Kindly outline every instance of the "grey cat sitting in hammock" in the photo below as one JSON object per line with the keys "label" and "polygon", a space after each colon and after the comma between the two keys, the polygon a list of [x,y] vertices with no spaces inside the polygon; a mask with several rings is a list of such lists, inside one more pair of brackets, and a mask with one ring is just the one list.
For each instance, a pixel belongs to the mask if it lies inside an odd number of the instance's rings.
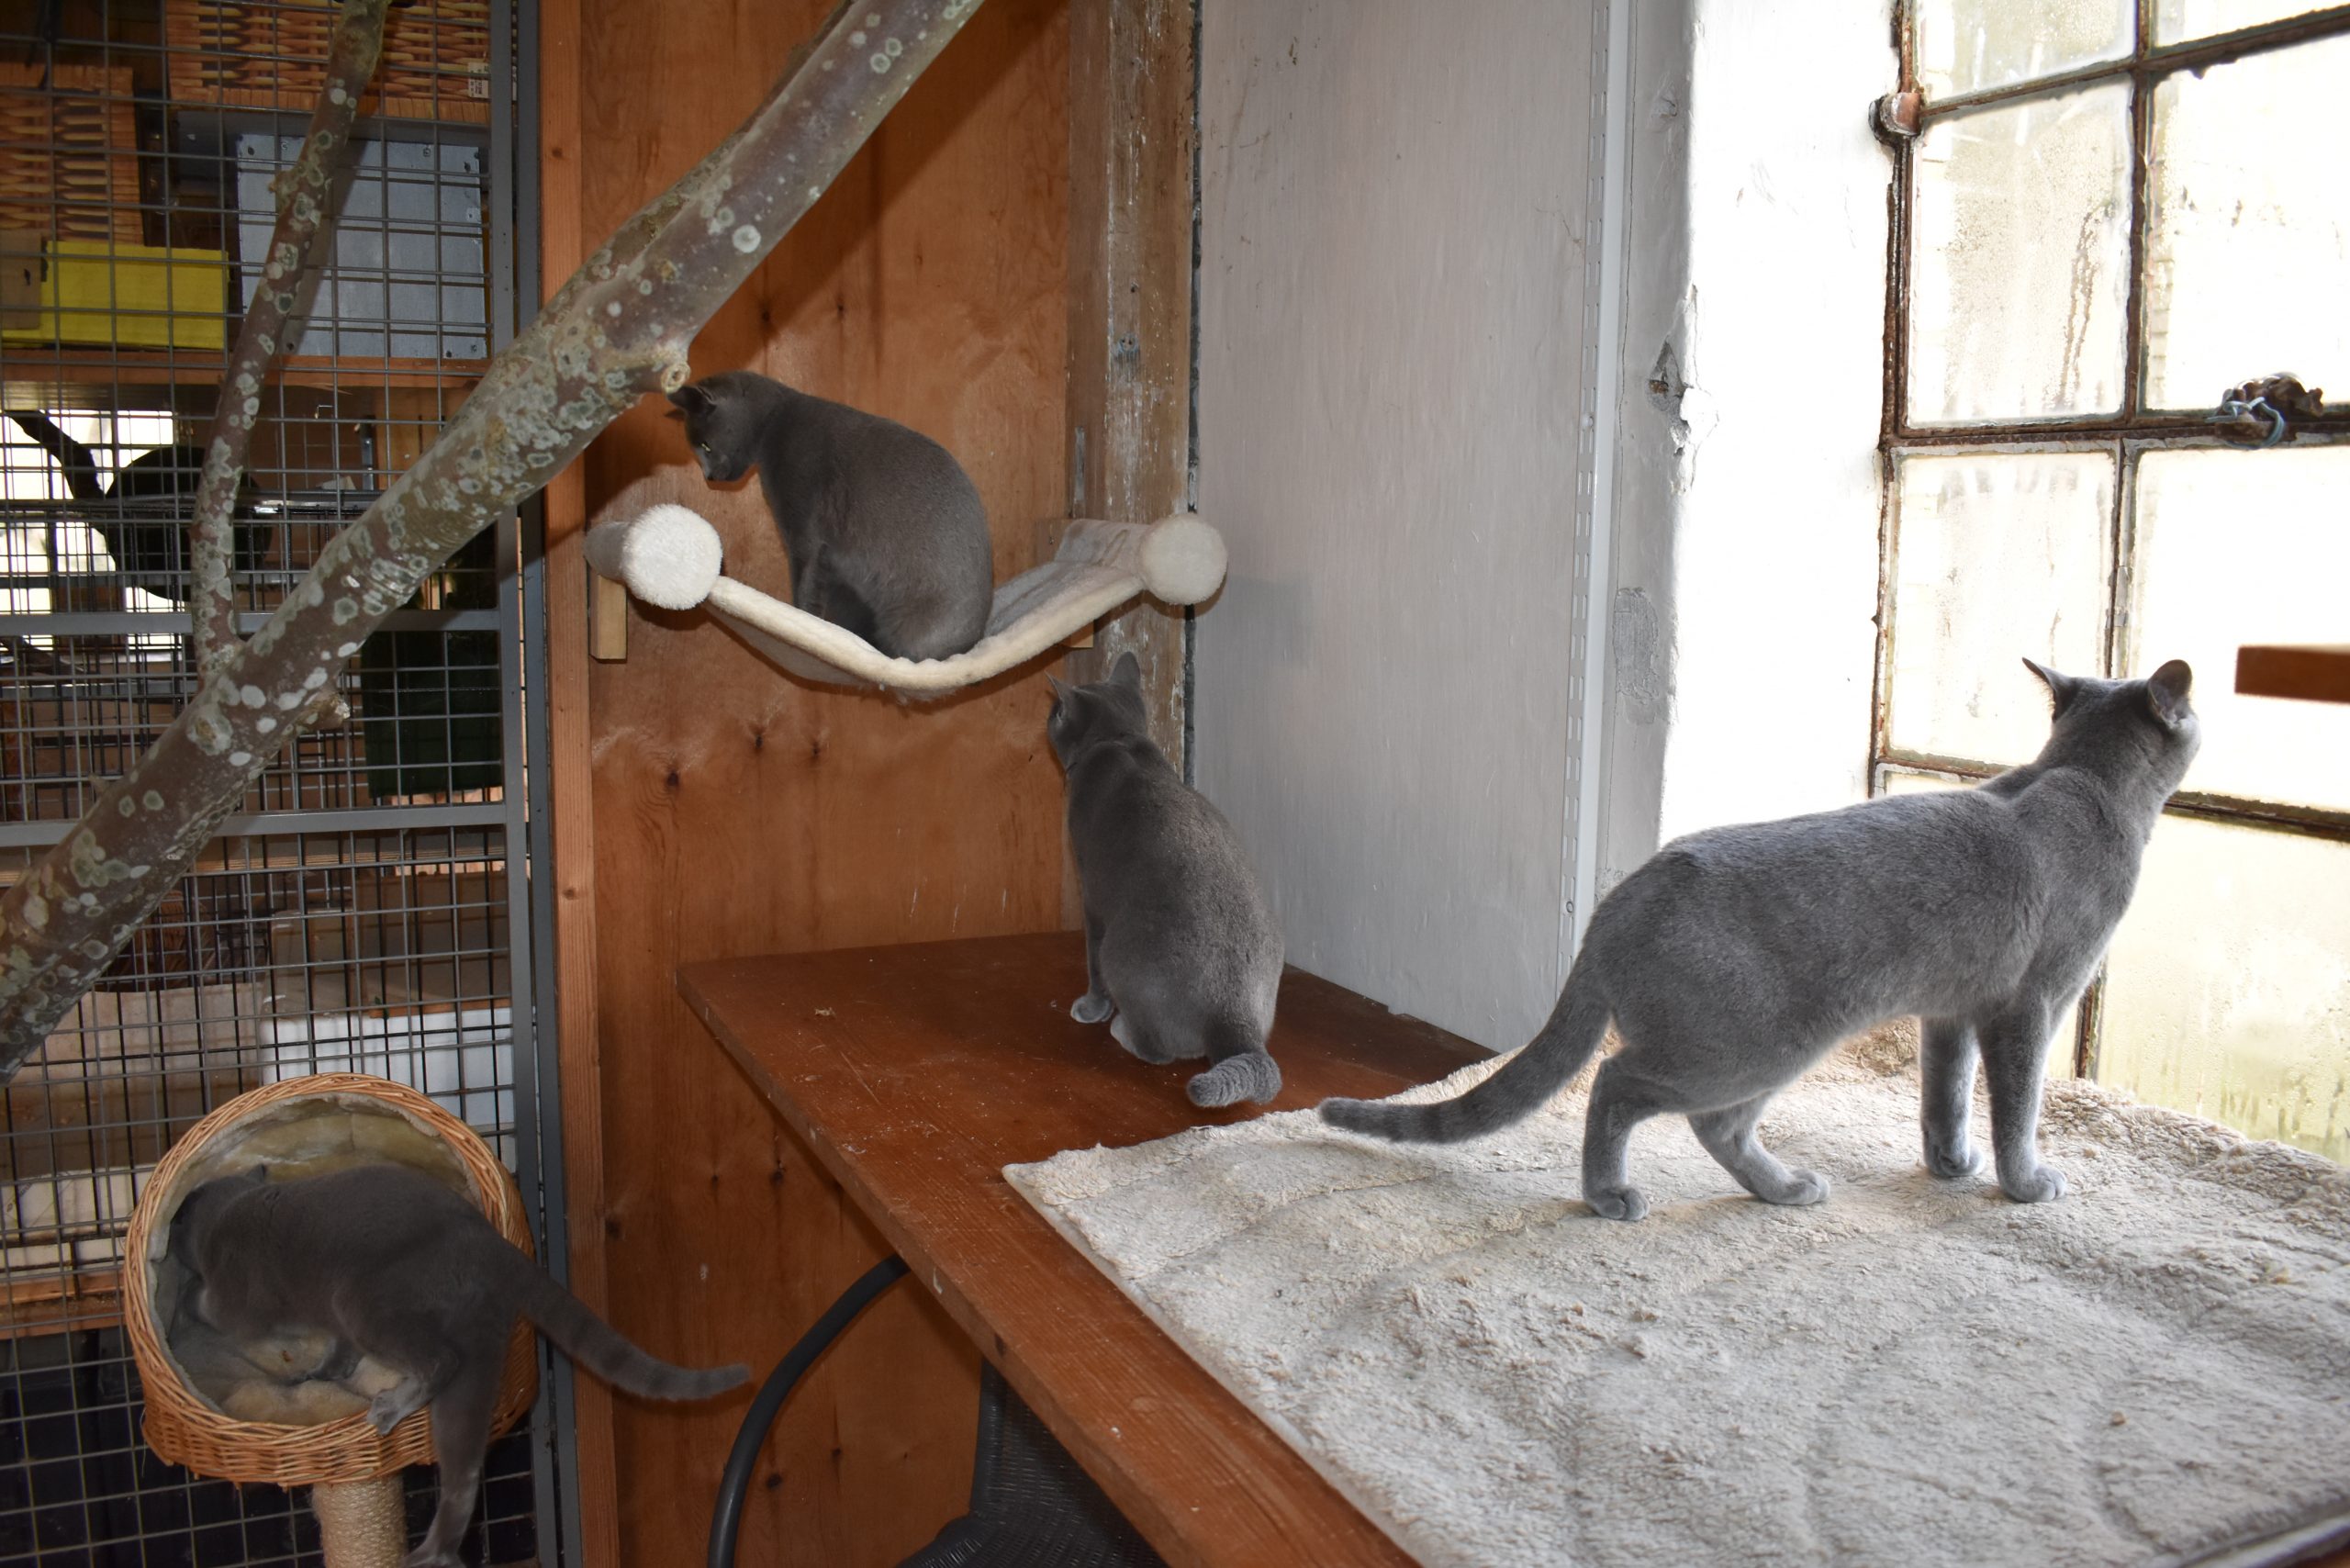
{"label": "grey cat sitting in hammock", "polygon": [[986,512],[976,489],[956,459],[935,442],[893,421],[810,395],[753,372],[730,372],[685,386],[669,395],[707,480],[727,484],[755,467],[789,554],[793,605],[858,635],[888,655],[916,660],[942,658],[966,651],[984,634],[992,600],[992,554]]}
{"label": "grey cat sitting in hammock", "polygon": [[1270,1100],[1280,1088],[1281,1073],[1263,1046],[1272,1023],[1282,963],[1282,936],[1229,824],[1205,798],[1185,785],[1148,735],[1137,660],[1129,652],[1117,658],[1109,680],[1071,688],[1055,680],[1047,735],[1067,774],[1069,833],[1079,872],[1085,921],[1088,991],[1070,1006],[1070,1016],[1083,1024],[1111,1021],[1111,1036],[1136,1058],[1154,1063],[1206,1056],[1213,1065],[1189,1081],[1186,1093],[1203,1108]]}
{"label": "grey cat sitting in hammock", "polygon": [[1655,1114],[1684,1114],[1708,1151],[1751,1193],[1773,1204],[1812,1204],[1829,1193],[1823,1176],[1783,1166],[1755,1137],[1762,1106],[1848,1034],[1896,1016],[1920,1015],[1924,1163],[1936,1177],[1959,1178],[1981,1169],[1968,1124],[1978,1055],[1988,1081],[1998,1181],[2010,1200],[2035,1204],[2062,1196],[2065,1180],[2037,1156],[2036,1129],[2050,1030],[2092,976],[2133,892],[2147,839],[2200,744],[2188,665],[2175,660],[2138,681],[2071,677],[2026,662],[2053,699],[2053,734],[2036,758],[1968,790],[1881,798],[1831,812],[1695,833],[1666,845],[1602,901],[1552,1014],[1538,1036],[1482,1083],[1454,1100],[1413,1106],[1333,1098],[1319,1112],[1332,1125],[1391,1140],[1451,1143],[1496,1130],[1532,1114],[1592,1059],[1612,1018],[1624,1047],[1601,1065],[1590,1095],[1582,1159],[1583,1200],[1602,1216],[1636,1221],[1648,1204],[1628,1179],[1625,1144],[1634,1126]]}
{"label": "grey cat sitting in hammock", "polygon": [[389,1369],[399,1380],[373,1396],[368,1419],[384,1433],[427,1405],[442,1489],[432,1524],[406,1568],[454,1568],[475,1502],[515,1317],[525,1316],[579,1365],[626,1392],[646,1398],[691,1401],[722,1393],[747,1381],[744,1367],[691,1370],[659,1361],[623,1338],[505,1239],[468,1199],[420,1171],[395,1163],[374,1163],[274,1182],[263,1166],[207,1182],[185,1197],[172,1221],[169,1249],[196,1277],[185,1300],[201,1321],[235,1341],[250,1343],[313,1335],[323,1358],[308,1377],[336,1382],[352,1377],[363,1357]]}

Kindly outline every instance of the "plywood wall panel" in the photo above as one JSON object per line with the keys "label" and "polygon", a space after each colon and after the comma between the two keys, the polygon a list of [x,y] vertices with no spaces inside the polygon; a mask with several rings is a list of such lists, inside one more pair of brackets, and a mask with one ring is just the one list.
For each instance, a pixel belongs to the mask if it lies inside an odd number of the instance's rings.
{"label": "plywood wall panel", "polygon": [[1198,509],[1225,530],[1232,566],[1221,599],[1196,622],[1197,782],[1230,817],[1265,879],[1294,964],[1495,1049],[1521,1044],[1550,1006],[1564,973],[1581,667],[1574,613],[1590,477],[1583,450],[1595,324],[1589,308],[1596,10],[1587,0],[1516,0],[1466,8],[1393,0],[1264,0],[1204,8],[1203,23]]}
{"label": "plywood wall panel", "polygon": [[[576,1055],[598,1078],[604,1287],[613,1320],[660,1355],[689,1361],[745,1360],[764,1371],[881,1248],[819,1170],[765,1111],[673,992],[676,966],[704,958],[1050,928],[1061,918],[1060,779],[1045,742],[1042,671],[924,707],[789,681],[702,617],[632,610],[626,661],[556,669],[587,691],[588,801],[558,799],[556,812],[592,809],[592,878],[564,885],[591,903],[595,1040]],[[1000,578],[1034,562],[1039,521],[1061,513],[1066,327],[1068,31],[1059,0],[990,0],[768,263],[704,330],[692,353],[696,374],[750,367],[903,421],[942,441],[965,462],[990,509]],[[962,1507],[976,1407],[977,1356],[919,1292],[901,1289],[857,1326],[794,1399],[745,1516],[743,1562],[842,1565],[895,1562]],[[660,6],[580,0],[576,166],[579,228],[591,244],[698,159],[755,104],[795,44],[829,9],[818,1],[678,0]],[[611,1427],[618,1561],[634,1567],[699,1561],[711,1495],[746,1394],[703,1408],[656,1408],[616,1400]],[[699,478],[677,425],[650,402],[616,423],[581,462],[589,519],[670,498],[699,507],[721,528],[733,574],[779,590],[786,564],[755,483],[714,492]],[[556,593],[586,591],[558,572]]]}

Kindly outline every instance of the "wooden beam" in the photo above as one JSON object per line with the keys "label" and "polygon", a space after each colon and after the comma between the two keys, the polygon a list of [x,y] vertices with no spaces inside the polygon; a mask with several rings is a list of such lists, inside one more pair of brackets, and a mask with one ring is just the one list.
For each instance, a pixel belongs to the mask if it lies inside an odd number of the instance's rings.
{"label": "wooden beam", "polygon": [[2240,694],[2350,704],[2350,644],[2327,645],[2245,645],[2239,648],[2234,689]]}
{"label": "wooden beam", "polygon": [[[609,1318],[597,947],[591,732],[588,695],[589,581],[583,546],[588,508],[583,459],[554,477],[543,491],[548,623],[547,674],[556,991],[554,1006],[557,1031],[569,1286],[582,1301]],[[583,224],[581,0],[543,0],[540,10],[541,276],[554,287],[587,260],[589,242]],[[583,1568],[621,1568],[612,1394],[599,1379],[576,1377],[573,1403]]]}
{"label": "wooden beam", "polygon": [[[1190,483],[1195,123],[1194,0],[1070,0],[1068,459],[1069,515],[1147,522],[1187,508]],[[1102,626],[1093,646],[1068,660],[1072,679],[1099,679],[1120,652],[1134,651],[1141,661],[1155,738],[1179,767],[1182,765],[1184,636],[1183,614],[1147,601]]]}

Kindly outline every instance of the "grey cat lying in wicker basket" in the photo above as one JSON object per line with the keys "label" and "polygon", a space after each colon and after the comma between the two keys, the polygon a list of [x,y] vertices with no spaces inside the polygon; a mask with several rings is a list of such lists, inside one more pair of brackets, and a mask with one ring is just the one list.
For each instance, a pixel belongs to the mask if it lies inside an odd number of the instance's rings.
{"label": "grey cat lying in wicker basket", "polygon": [[168,1250],[196,1278],[183,1306],[240,1345],[312,1346],[314,1364],[288,1367],[288,1381],[345,1382],[357,1374],[363,1358],[392,1370],[397,1381],[371,1394],[368,1418],[382,1432],[428,1405],[442,1492],[430,1531],[407,1560],[408,1568],[453,1568],[472,1514],[515,1316],[525,1316],[576,1363],[616,1387],[643,1397],[677,1401],[709,1397],[746,1382],[745,1367],[692,1370],[658,1361],[626,1339],[497,1233],[479,1210],[451,1188],[406,1165],[374,1163],[273,1182],[264,1165],[207,1182],[189,1193],[173,1219]]}

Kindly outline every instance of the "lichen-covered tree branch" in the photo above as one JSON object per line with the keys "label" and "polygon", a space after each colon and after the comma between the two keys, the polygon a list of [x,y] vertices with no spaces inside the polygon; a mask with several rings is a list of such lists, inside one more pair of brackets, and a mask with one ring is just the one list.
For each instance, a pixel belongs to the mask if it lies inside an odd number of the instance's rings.
{"label": "lichen-covered tree branch", "polygon": [[380,58],[387,0],[344,0],[329,47],[321,92],[298,157],[279,181],[277,216],[256,290],[245,308],[238,340],[225,367],[194,510],[190,602],[198,670],[208,679],[237,642],[235,599],[231,573],[233,511],[268,373],[280,350],[300,286],[333,231],[328,219],[331,188],[362,96]]}
{"label": "lichen-covered tree branch", "polygon": [[371,631],[464,543],[546,482],[637,398],[684,384],[691,339],[814,202],[977,6],[979,0],[858,0],[834,13],[780,87],[732,138],[621,228],[492,363],[475,392],[431,447],[324,549],[311,571],[250,641],[230,647],[178,719],[129,773],[101,792],[81,823],[0,902],[0,1077],[16,1072],[194,859]]}

